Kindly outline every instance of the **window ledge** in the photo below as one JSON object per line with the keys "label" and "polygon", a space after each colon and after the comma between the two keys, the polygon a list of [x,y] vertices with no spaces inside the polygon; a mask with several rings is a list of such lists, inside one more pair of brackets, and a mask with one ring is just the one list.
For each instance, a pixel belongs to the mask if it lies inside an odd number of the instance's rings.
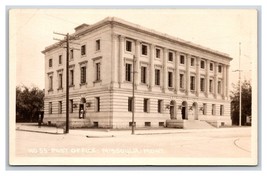
{"label": "window ledge", "polygon": [[170,91],[174,91],[174,88],[172,87],[168,87],[169,92]]}
{"label": "window ledge", "polygon": [[53,92],[53,89],[49,89],[48,92]]}
{"label": "window ledge", "polygon": [[92,83],[96,84],[94,83],[101,83],[103,81],[101,80],[96,80]]}
{"label": "window ledge", "polygon": [[73,84],[71,85],[68,86],[70,87],[75,87],[75,85]]}
{"label": "window ledge", "polygon": [[63,90],[62,86],[61,88],[56,89],[59,91],[59,90]]}
{"label": "window ledge", "polygon": [[80,87],[81,86],[87,85],[87,83],[80,83]]}

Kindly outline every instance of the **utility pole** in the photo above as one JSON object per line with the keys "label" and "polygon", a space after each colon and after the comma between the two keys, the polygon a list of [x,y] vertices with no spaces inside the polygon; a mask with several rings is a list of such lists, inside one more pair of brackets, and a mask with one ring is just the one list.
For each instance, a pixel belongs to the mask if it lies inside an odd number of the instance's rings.
{"label": "utility pole", "polygon": [[239,69],[237,70],[233,70],[233,72],[239,72],[239,126],[242,126],[241,121],[242,123],[242,111],[241,113],[242,109],[242,93],[241,78],[241,70],[242,72],[241,67],[241,42],[239,42]]}
{"label": "utility pole", "polygon": [[242,112],[241,114],[242,109],[241,104],[242,106],[242,96],[241,81],[241,76],[240,63],[241,59],[240,61],[241,55],[241,42],[239,42],[239,126],[243,126],[241,124]]}
{"label": "utility pole", "polygon": [[135,134],[135,123],[134,119],[135,111],[135,54],[133,57],[133,73],[132,71],[133,75],[132,88],[132,135]]}
{"label": "utility pole", "polygon": [[[69,51],[70,47],[69,49],[70,38],[69,33],[65,34],[54,32],[54,34],[61,35],[65,37],[66,38],[62,40],[54,38],[54,40],[56,40],[60,41],[59,44],[60,46],[64,44],[65,42],[66,44],[66,48],[65,46],[66,50],[66,121],[64,134],[65,132],[65,134],[69,133]],[[75,39],[75,37],[71,38],[74,39]],[[78,50],[80,49],[75,49]]]}

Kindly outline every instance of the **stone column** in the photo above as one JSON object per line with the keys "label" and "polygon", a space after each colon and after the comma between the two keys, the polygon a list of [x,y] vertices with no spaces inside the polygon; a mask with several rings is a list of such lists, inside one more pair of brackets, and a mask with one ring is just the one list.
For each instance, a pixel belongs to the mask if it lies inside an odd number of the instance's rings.
{"label": "stone column", "polygon": [[209,78],[210,64],[210,60],[207,60],[206,65],[206,78],[205,79],[206,83],[205,88],[206,96],[208,99],[209,95]]}
{"label": "stone column", "polygon": [[123,65],[124,63],[123,59],[124,51],[124,47],[125,37],[120,35],[119,38],[119,45],[120,43],[119,49],[120,47],[119,52],[119,66],[118,73],[119,87],[121,87],[121,85],[123,82],[124,75],[123,77],[124,69]]}
{"label": "stone column", "polygon": [[154,66],[154,57],[155,49],[155,45],[151,44],[150,47],[150,62],[149,66],[150,64],[149,73],[150,71],[149,77],[149,81],[150,79],[149,84],[149,89],[151,92],[154,85],[155,81],[154,79],[155,79],[154,75],[155,71]]}
{"label": "stone column", "polygon": [[229,65],[226,65],[226,70],[225,68],[226,75],[225,80],[226,84],[225,89],[225,96],[227,100],[229,99],[228,95],[229,97],[228,93],[229,95]]}
{"label": "stone column", "polygon": [[176,51],[174,55],[175,61],[175,76],[174,74],[175,82],[175,93],[178,94],[179,90],[179,60],[180,54],[177,52]]}
{"label": "stone column", "polygon": [[168,86],[168,78],[167,65],[168,53],[166,48],[164,48],[163,51],[163,92],[165,92],[167,90]]}
{"label": "stone column", "polygon": [[214,94],[215,98],[217,98],[218,90],[218,81],[217,77],[218,71],[218,63],[215,62],[214,65]]}
{"label": "stone column", "polygon": [[200,89],[200,66],[199,61],[200,63],[200,58],[198,57],[196,57],[196,96],[199,97]]}
{"label": "stone column", "polygon": [[118,35],[116,34],[112,34],[112,51],[111,66],[111,81],[112,85],[115,81],[116,84],[118,81],[118,74],[117,70],[119,70],[118,65],[118,56],[117,58],[118,47],[117,43],[118,41]]}
{"label": "stone column", "polygon": [[139,69],[140,63],[139,65],[140,61],[140,41],[138,40],[136,40],[135,45],[135,60],[136,58],[135,67],[135,71],[134,69],[135,73],[135,83],[137,87],[140,83],[140,67]]}
{"label": "stone column", "polygon": [[190,63],[190,59],[188,58],[191,58],[191,55],[187,54],[189,55],[186,55],[186,63],[185,61],[186,65],[186,95],[189,95],[190,91],[190,71],[189,67]]}

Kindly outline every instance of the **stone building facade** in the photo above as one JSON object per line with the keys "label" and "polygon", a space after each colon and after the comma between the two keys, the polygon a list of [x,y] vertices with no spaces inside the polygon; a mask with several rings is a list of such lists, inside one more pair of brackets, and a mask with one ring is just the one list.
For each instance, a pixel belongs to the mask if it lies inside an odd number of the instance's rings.
{"label": "stone building facade", "polygon": [[[79,44],[70,43],[69,79],[70,127],[129,128],[132,124],[132,81],[135,80],[135,127],[159,127],[166,126],[168,120],[175,119],[182,125],[187,122],[194,121],[203,121],[218,127],[222,125],[231,125],[229,91],[229,66],[232,59],[229,55],[200,46],[162,33],[136,25],[114,17],[108,17],[103,20],[92,25],[83,24],[75,28],[75,33],[70,35],[77,38],[74,42]],[[45,55],[45,98],[44,123],[54,124],[65,121],[66,93],[66,49],[56,43],[47,47],[42,51]],[[77,46],[81,49],[76,51]],[[133,67],[135,73],[133,78]]]}

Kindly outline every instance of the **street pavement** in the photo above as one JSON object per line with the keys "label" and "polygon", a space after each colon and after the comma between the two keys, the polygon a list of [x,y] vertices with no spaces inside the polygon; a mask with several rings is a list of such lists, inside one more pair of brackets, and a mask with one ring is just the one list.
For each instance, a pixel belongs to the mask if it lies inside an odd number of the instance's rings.
{"label": "street pavement", "polygon": [[241,157],[251,157],[251,128],[247,127],[202,129],[197,129],[193,130],[161,128],[162,129],[139,129],[135,130],[135,135],[131,135],[131,129],[125,130],[90,129],[70,129],[69,134],[64,134],[62,129],[51,127],[43,126],[40,128],[35,124],[17,124],[16,127],[15,151],[17,157],[105,157],[198,157],[202,158],[209,157],[218,157],[223,158],[232,157],[236,158]]}

